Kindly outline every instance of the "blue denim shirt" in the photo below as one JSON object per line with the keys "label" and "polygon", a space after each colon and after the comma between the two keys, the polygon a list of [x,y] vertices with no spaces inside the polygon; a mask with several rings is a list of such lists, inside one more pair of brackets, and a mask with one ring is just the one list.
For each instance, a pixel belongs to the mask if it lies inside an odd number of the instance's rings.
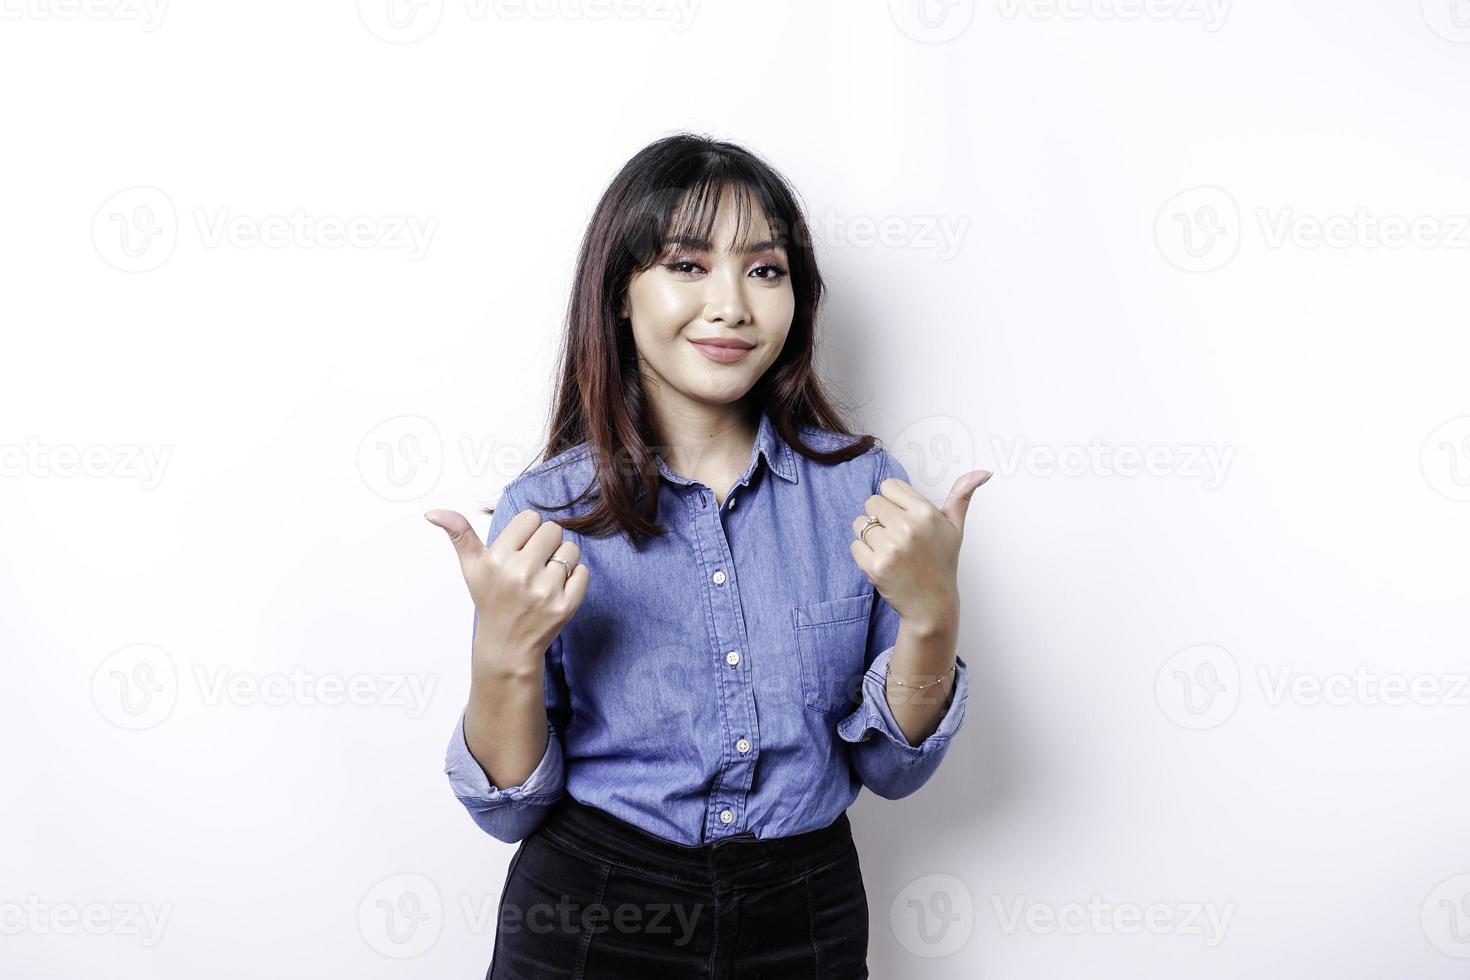
{"label": "blue denim shirt", "polygon": [[[909,478],[899,461],[879,445],[846,462],[826,466],[799,455],[763,414],[749,464],[721,507],[710,488],[672,472],[660,457],[658,520],[671,531],[636,552],[625,534],[596,537],[567,532],[591,573],[587,596],[546,653],[544,682],[549,737],[544,757],[520,786],[494,787],[465,744],[462,714],[448,747],[445,768],[454,792],[481,829],[501,841],[516,842],[535,830],[564,792],[667,840],[692,846],[744,834],[768,839],[824,828],[853,802],[863,785],[888,800],[911,795],[935,773],[963,719],[968,689],[968,666],[957,656],[952,699],[936,731],[918,745],[909,744],[886,702],[884,682],[900,619],[851,558],[852,522],[885,477]],[[491,519],[487,545],[529,501],[562,505],[587,486],[594,473],[584,442],[535,467],[508,484]],[[849,444],[853,438],[805,427],[808,444],[824,449]],[[592,500],[568,510],[538,512],[550,521],[587,511]]]}

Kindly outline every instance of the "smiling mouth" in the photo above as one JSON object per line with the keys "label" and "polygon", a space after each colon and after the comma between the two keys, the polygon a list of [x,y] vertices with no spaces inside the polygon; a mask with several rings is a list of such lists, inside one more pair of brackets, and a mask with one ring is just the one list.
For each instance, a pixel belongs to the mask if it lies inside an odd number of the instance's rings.
{"label": "smiling mouth", "polygon": [[748,346],[738,341],[690,341],[698,350],[707,358],[717,363],[732,364],[744,359],[753,348],[753,345]]}

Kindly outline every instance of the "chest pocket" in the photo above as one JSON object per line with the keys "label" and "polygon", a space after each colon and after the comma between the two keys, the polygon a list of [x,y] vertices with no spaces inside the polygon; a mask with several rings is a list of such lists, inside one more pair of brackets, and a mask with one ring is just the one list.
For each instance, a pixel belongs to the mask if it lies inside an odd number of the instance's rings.
{"label": "chest pocket", "polygon": [[874,593],[870,591],[862,595],[827,600],[793,607],[793,626],[799,656],[804,703],[808,708],[827,714],[848,713],[860,700],[870,614]]}

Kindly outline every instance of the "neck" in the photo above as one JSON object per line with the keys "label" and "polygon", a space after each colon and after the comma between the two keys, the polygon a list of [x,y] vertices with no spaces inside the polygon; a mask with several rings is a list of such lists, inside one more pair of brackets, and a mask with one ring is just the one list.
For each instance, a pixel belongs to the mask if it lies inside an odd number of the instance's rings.
{"label": "neck", "polygon": [[687,403],[676,405],[652,405],[650,429],[654,440],[653,451],[662,456],[672,471],[693,479],[700,479],[700,474],[740,473],[749,459],[758,430],[758,417],[739,402],[726,405]]}

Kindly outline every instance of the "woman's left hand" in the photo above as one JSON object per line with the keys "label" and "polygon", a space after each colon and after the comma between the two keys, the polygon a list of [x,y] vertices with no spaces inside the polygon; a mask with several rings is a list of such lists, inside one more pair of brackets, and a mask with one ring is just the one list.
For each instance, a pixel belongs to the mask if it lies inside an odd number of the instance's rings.
{"label": "woman's left hand", "polygon": [[[959,603],[957,579],[959,553],[971,494],[993,475],[988,470],[966,472],[955,481],[942,507],[936,507],[908,483],[893,476],[883,480],[877,493],[865,499],[865,514],[854,519],[851,556],[879,593],[905,621],[934,630],[955,625]],[[882,525],[874,525],[862,539],[856,536],[868,522],[866,513],[877,517]]]}

